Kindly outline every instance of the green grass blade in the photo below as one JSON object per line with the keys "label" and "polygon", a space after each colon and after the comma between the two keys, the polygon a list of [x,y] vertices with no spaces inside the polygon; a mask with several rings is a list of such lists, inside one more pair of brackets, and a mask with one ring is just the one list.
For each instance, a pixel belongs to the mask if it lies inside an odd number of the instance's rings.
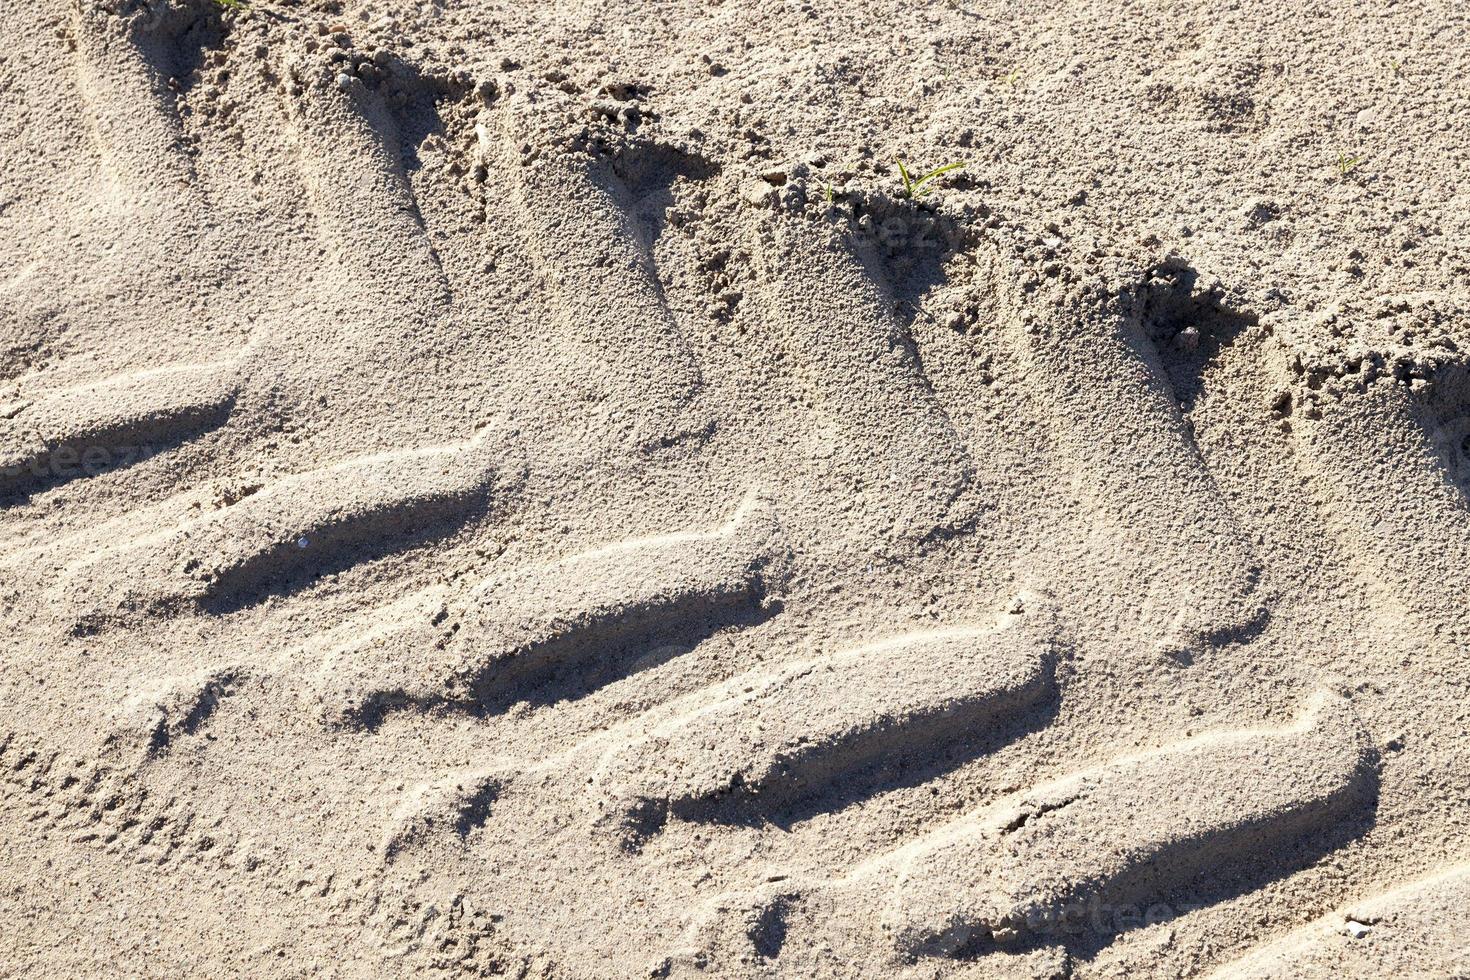
{"label": "green grass blade", "polygon": [[898,160],[897,163],[899,169],[905,186],[905,191],[910,197],[914,196],[915,185],[907,169],[902,160]]}
{"label": "green grass blade", "polygon": [[937,168],[920,179],[919,184],[951,171],[962,168],[967,165],[964,161],[951,163]]}

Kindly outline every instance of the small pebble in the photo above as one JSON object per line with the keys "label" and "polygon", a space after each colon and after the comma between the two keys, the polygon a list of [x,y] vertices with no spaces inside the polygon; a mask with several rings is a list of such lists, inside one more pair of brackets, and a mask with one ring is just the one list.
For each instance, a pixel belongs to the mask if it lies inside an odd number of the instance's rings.
{"label": "small pebble", "polygon": [[752,205],[762,206],[769,203],[774,193],[774,187],[761,180],[747,182],[743,189],[743,198]]}

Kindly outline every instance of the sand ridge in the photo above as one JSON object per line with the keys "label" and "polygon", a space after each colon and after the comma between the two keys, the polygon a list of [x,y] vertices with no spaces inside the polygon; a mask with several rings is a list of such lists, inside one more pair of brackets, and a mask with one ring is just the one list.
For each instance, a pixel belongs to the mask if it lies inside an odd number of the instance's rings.
{"label": "sand ridge", "polygon": [[[1373,10],[1076,3],[1029,10],[970,0],[889,8],[756,1],[631,5],[64,0],[0,12],[0,616],[0,813],[4,975],[943,977],[1455,975],[1466,783],[1461,755],[1470,443],[1466,433],[1470,211],[1463,190],[1466,22],[1454,5],[1413,2]],[[912,196],[897,163],[917,172],[963,161]]]}

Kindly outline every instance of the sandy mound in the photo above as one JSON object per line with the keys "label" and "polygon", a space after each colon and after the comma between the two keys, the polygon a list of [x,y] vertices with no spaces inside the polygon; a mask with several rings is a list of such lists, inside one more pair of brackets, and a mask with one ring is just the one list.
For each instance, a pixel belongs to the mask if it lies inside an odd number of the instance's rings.
{"label": "sandy mound", "polygon": [[1060,4],[1022,14],[997,0],[891,6],[731,0],[653,5],[59,0],[0,12],[0,829],[0,974],[35,976],[993,977],[1458,975],[1463,956],[1466,648],[1470,635],[1470,216],[1466,22],[1453,4],[1399,3],[1371,13],[1247,2],[1208,16],[1191,4]]}

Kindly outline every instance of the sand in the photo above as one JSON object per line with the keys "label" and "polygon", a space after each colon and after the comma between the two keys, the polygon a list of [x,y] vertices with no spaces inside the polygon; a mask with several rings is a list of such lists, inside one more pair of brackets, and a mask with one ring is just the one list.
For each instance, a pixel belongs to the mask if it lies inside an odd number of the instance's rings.
{"label": "sand", "polygon": [[785,0],[596,3],[46,0],[0,10],[0,976],[187,977],[1307,977],[1466,976],[1466,686],[1470,679],[1470,20],[1447,3],[813,3]]}

